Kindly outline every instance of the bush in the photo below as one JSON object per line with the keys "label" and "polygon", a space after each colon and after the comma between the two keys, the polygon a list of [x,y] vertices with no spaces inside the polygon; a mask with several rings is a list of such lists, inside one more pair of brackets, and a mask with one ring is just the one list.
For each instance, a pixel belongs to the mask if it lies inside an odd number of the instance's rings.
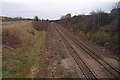
{"label": "bush", "polygon": [[18,36],[18,34],[17,36],[14,32],[14,34],[10,34],[8,30],[6,28],[4,31],[3,29],[2,36],[2,44],[5,45],[12,46],[10,47],[16,48],[20,47],[22,45],[22,41],[21,40]]}
{"label": "bush", "polygon": [[45,21],[38,21],[34,20],[33,23],[33,28],[39,31],[46,31],[47,29],[48,24],[49,26],[49,22]]}

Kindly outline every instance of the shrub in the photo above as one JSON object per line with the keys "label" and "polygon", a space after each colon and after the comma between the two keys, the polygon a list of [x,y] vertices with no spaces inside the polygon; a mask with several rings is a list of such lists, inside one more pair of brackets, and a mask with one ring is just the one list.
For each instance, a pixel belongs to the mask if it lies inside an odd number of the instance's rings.
{"label": "shrub", "polygon": [[22,45],[22,41],[21,40],[18,36],[18,34],[17,36],[14,32],[14,34],[10,34],[10,33],[6,28],[4,31],[3,29],[2,36],[2,44],[5,45],[12,46],[10,47],[16,48],[20,47]]}
{"label": "shrub", "polygon": [[49,26],[49,22],[45,21],[38,21],[34,20],[33,23],[33,28],[39,31],[46,31],[47,29],[48,24]]}

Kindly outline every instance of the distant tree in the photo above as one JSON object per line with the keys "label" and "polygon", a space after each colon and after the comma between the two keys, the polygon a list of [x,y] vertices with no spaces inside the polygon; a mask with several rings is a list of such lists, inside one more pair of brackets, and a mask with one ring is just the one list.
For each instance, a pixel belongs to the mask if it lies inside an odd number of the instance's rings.
{"label": "distant tree", "polygon": [[46,19],[46,21],[49,21],[49,19]]}
{"label": "distant tree", "polygon": [[73,18],[78,16],[74,15]]}
{"label": "distant tree", "polygon": [[110,23],[111,19],[111,17],[109,17],[109,14],[104,12],[105,11],[99,10],[100,11],[95,11],[97,12],[93,11],[90,13],[92,18],[92,20],[91,20],[93,24],[93,30],[99,29],[100,27],[108,23]]}
{"label": "distant tree", "polygon": [[120,8],[120,2],[119,0],[117,7],[118,8]]}
{"label": "distant tree", "polygon": [[69,13],[64,16],[61,16],[61,19],[67,19],[71,18],[71,14]]}
{"label": "distant tree", "polygon": [[38,16],[35,16],[34,18],[37,22],[39,20]]}
{"label": "distant tree", "polygon": [[69,13],[65,15],[66,20],[67,18],[71,18],[71,14]]}
{"label": "distant tree", "polygon": [[98,13],[98,27],[104,25],[109,22],[109,18],[108,14],[103,11],[99,10],[101,11],[96,12]]}
{"label": "distant tree", "polygon": [[24,18],[20,17],[15,17],[16,20],[22,20]]}
{"label": "distant tree", "polygon": [[120,8],[120,1],[115,3],[114,4],[112,7],[112,9],[115,9]]}
{"label": "distant tree", "polygon": [[61,20],[65,18],[64,16],[61,16]]}
{"label": "distant tree", "polygon": [[120,19],[120,1],[114,5],[111,11],[112,15],[115,17],[113,18],[118,18],[119,17]]}

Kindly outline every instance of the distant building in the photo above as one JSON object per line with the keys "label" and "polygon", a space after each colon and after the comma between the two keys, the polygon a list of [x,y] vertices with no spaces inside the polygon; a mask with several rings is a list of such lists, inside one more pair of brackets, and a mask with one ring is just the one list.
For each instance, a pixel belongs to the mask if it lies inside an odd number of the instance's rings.
{"label": "distant building", "polygon": [[111,10],[111,13],[114,14],[120,14],[120,0],[117,4],[117,7],[116,8]]}

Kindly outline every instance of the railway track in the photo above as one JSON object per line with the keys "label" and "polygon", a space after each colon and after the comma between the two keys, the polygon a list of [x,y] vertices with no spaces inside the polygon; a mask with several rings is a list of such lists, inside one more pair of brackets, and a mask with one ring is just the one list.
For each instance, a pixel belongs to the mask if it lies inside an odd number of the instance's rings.
{"label": "railway track", "polygon": [[84,74],[85,79],[93,79],[93,78],[97,80],[96,76],[86,63],[84,61],[77,53],[77,52],[71,44],[67,41],[62,33],[55,27],[54,27],[57,31],[59,35],[63,40],[65,44],[66,45],[68,50],[70,51],[71,55],[75,61],[79,68],[82,72],[83,76]]}
{"label": "railway track", "polygon": [[[61,29],[65,32],[67,32],[64,34],[67,34],[72,40],[73,38],[73,41],[77,42],[78,45],[82,46],[88,50],[93,54],[103,61],[110,66],[110,67],[115,69],[115,71],[117,71],[120,75],[120,72],[118,68],[118,65],[117,67],[111,64],[109,63],[111,62],[108,62],[104,59],[102,55],[101,54],[100,56],[101,52],[102,51],[95,49],[91,46],[89,45],[87,45],[81,41],[80,40],[78,37],[74,36],[66,31],[64,29],[60,28]],[[89,48],[91,47],[93,48]]]}
{"label": "railway track", "polygon": [[119,73],[120,73],[116,68],[112,66],[100,57],[97,55],[95,53],[85,46],[80,42],[73,36],[69,34],[67,33],[69,32],[67,32],[61,28],[56,27],[59,29],[59,33],[61,30],[61,33],[65,33],[63,34],[68,35],[66,36],[70,38],[68,39],[71,39],[73,41],[81,48],[94,59],[102,66],[111,74],[117,79],[119,79]]}

